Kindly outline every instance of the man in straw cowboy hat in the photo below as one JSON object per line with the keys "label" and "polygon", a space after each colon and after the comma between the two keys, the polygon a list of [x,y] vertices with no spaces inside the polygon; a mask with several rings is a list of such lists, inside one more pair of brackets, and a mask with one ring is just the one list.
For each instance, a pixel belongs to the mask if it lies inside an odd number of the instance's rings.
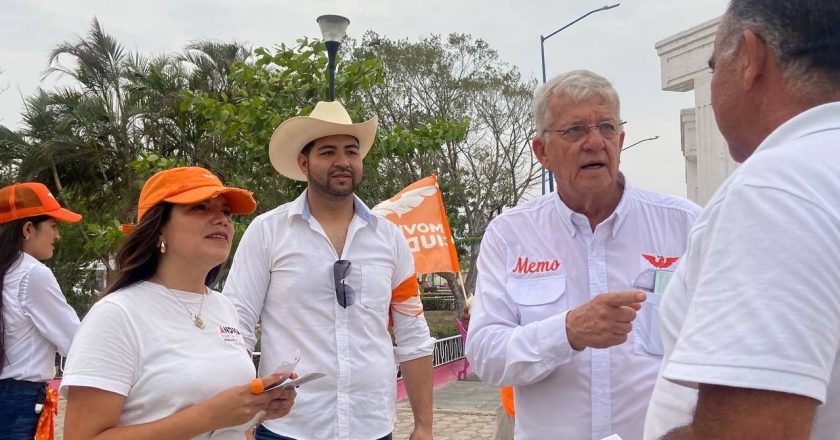
{"label": "man in straw cowboy hat", "polygon": [[[308,188],[295,200],[258,216],[248,227],[237,250],[224,291],[235,302],[246,338],[253,346],[257,321],[262,318],[260,372],[269,373],[299,349],[298,373],[325,372],[327,377],[300,387],[294,410],[283,419],[268,421],[257,429],[257,439],[390,439],[394,424],[396,391],[394,361],[399,362],[416,423],[411,439],[432,438],[432,354],[434,342],[422,313],[411,253],[403,235],[394,224],[376,217],[354,193],[362,178],[363,160],[375,140],[377,117],[355,125],[341,103],[320,101],[309,116],[289,118],[276,129],[269,144],[271,164],[285,177],[308,182]],[[392,343],[388,328],[393,328],[396,347]]]}

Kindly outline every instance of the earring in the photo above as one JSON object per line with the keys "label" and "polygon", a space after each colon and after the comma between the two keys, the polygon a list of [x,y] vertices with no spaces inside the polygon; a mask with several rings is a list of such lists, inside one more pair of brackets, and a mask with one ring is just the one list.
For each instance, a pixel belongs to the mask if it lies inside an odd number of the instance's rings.
{"label": "earring", "polygon": [[159,247],[160,248],[160,252],[161,254],[165,254],[166,252],[166,245],[165,241],[162,240]]}

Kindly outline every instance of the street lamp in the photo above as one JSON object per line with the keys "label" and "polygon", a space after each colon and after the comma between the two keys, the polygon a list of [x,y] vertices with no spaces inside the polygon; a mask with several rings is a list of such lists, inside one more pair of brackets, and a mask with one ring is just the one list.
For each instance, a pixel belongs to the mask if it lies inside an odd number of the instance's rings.
{"label": "street lamp", "polygon": [[624,151],[629,149],[632,147],[644,142],[658,139],[659,137],[658,135],[656,136],[640,140],[628,146],[621,149],[621,151]]}
{"label": "street lamp", "polygon": [[334,102],[335,98],[334,84],[335,66],[335,58],[341,42],[346,34],[346,30],[350,22],[346,17],[335,15],[322,15],[315,20],[319,25],[328,54],[329,88],[329,100]]}
{"label": "street lamp", "polygon": [[[564,26],[545,36],[540,35],[541,56],[542,76],[543,85],[546,81],[546,73],[544,49],[544,42],[551,37],[590,15],[595,13],[608,10],[619,6],[621,4],[619,3],[612,5],[606,5],[600,8],[590,11]],[[554,191],[554,186],[553,173],[549,172],[548,175],[549,189],[550,193]],[[542,170],[542,194],[546,193],[545,189],[546,179],[546,171],[544,167]]]}

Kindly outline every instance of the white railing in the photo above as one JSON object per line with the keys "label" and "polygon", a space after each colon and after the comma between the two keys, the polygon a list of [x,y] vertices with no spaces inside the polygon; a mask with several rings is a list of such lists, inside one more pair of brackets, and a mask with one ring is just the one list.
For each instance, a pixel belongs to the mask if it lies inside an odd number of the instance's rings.
{"label": "white railing", "polygon": [[464,345],[461,336],[457,335],[438,340],[435,343],[433,358],[433,364],[435,367],[449,363],[464,358]]}

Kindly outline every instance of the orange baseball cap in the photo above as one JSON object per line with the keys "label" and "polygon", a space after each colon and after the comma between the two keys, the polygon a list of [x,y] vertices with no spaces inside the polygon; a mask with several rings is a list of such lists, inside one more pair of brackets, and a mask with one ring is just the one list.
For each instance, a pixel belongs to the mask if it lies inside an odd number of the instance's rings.
{"label": "orange baseball cap", "polygon": [[44,184],[34,182],[26,182],[22,183],[16,183],[0,189],[0,224],[24,218],[46,215],[60,221],[75,223],[81,220],[82,216],[61,207],[59,203]]}
{"label": "orange baseball cap", "polygon": [[199,167],[180,167],[158,172],[146,181],[140,195],[138,206],[138,223],[149,209],[163,202],[175,204],[188,204],[197,203],[220,195],[226,198],[230,209],[233,214],[248,214],[256,211],[256,202],[251,192],[242,189],[224,186],[219,178],[206,169]]}

